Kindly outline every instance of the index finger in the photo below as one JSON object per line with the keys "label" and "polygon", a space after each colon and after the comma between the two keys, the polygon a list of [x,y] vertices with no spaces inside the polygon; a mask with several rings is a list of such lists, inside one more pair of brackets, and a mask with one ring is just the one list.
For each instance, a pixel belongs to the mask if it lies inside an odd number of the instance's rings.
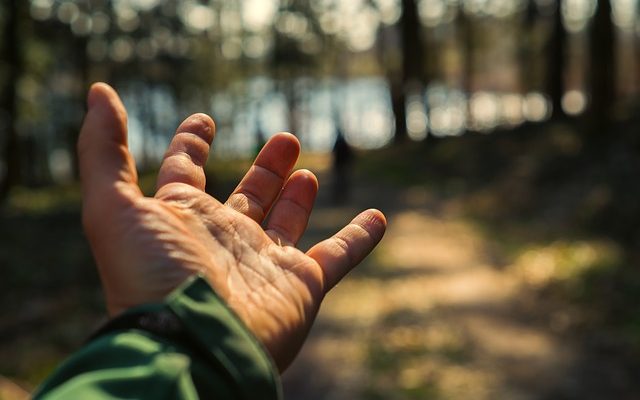
{"label": "index finger", "polygon": [[280,193],[284,184],[297,160],[300,150],[300,144],[297,138],[289,133],[279,133],[271,138],[265,145],[256,158],[253,164],[238,186],[230,196],[226,203],[230,207],[248,216],[260,224],[271,208],[273,203]]}

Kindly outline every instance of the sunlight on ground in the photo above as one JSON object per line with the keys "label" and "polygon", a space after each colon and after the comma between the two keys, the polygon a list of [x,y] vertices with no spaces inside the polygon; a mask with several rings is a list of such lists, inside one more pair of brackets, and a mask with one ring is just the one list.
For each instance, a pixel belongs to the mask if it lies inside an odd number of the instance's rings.
{"label": "sunlight on ground", "polygon": [[528,283],[535,286],[542,286],[552,281],[569,280],[586,272],[597,270],[605,270],[621,263],[621,251],[612,243],[600,241],[559,242],[544,246],[538,246],[527,249],[520,254],[512,267]]}
{"label": "sunlight on ground", "polygon": [[[553,386],[576,355],[572,346],[554,332],[553,325],[564,326],[554,317],[543,323],[527,319],[527,301],[531,302],[529,294],[541,285],[554,280],[571,280],[592,269],[603,268],[615,262],[619,256],[615,247],[606,242],[568,241],[527,247],[518,252],[507,266],[494,265],[496,246],[470,223],[456,215],[444,216],[416,207],[402,210],[389,216],[389,230],[383,243],[359,269],[327,296],[316,327],[300,358],[285,377],[285,381],[295,381],[300,371],[314,369],[313,383],[329,391],[317,398],[332,399],[489,399],[498,398],[521,399],[537,398]],[[339,209],[334,209],[322,218],[327,225],[341,219]],[[414,192],[408,196],[412,203],[421,203]],[[304,398],[291,390],[290,398]]]}
{"label": "sunlight on ground", "polygon": [[0,377],[0,400],[25,400],[29,398],[29,394],[24,390],[20,387],[14,383],[4,378]]}

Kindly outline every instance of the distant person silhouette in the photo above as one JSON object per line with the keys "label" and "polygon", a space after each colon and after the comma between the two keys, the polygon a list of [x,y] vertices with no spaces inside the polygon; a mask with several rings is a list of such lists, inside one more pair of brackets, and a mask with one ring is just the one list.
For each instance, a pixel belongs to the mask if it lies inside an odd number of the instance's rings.
{"label": "distant person silhouette", "polygon": [[341,204],[347,202],[350,196],[350,180],[351,166],[353,163],[355,155],[353,150],[346,140],[342,131],[338,128],[335,142],[332,151],[332,174],[333,178],[332,197],[334,204]]}

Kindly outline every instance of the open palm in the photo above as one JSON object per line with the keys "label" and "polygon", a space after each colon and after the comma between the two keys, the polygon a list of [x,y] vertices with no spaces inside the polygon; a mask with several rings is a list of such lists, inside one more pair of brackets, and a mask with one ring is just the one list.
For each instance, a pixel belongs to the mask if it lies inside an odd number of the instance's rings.
{"label": "open palm", "polygon": [[306,228],[318,187],[316,177],[305,169],[290,174],[300,151],[299,141],[292,135],[283,133],[274,136],[265,146],[234,192],[224,204],[204,192],[205,176],[203,169],[215,131],[213,120],[204,114],[193,114],[180,125],[160,168],[155,197],[144,197],[138,186],[135,162],[127,147],[126,111],[115,91],[105,84],[95,84],[88,95],[89,106],[78,144],[84,198],[83,221],[101,275],[110,314],[115,315],[133,306],[161,300],[189,276],[197,272],[204,274],[218,293],[268,349],[281,370],[289,364],[302,345],[325,293],[369,253],[382,237],[387,222],[378,210],[365,211],[332,237],[315,245],[305,253],[294,247]]}

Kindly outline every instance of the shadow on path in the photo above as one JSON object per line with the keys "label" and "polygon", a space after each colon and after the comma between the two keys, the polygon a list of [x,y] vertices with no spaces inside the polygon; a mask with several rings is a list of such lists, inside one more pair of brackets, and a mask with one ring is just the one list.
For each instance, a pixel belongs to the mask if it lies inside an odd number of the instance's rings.
{"label": "shadow on path", "polygon": [[[539,269],[518,264],[524,262],[500,250],[486,234],[466,219],[458,209],[424,187],[397,188],[389,184],[369,179],[357,181],[349,204],[338,208],[330,206],[329,198],[320,196],[303,247],[329,236],[361,209],[375,207],[382,209],[389,219],[389,230],[379,248],[328,295],[307,343],[296,361],[284,375],[285,399],[301,399],[600,399],[605,398],[628,399],[640,398],[640,375],[615,354],[599,354],[588,348],[575,332],[579,312],[569,305],[541,300],[539,287],[530,275]],[[321,187],[331,184],[330,177],[320,174]]]}

